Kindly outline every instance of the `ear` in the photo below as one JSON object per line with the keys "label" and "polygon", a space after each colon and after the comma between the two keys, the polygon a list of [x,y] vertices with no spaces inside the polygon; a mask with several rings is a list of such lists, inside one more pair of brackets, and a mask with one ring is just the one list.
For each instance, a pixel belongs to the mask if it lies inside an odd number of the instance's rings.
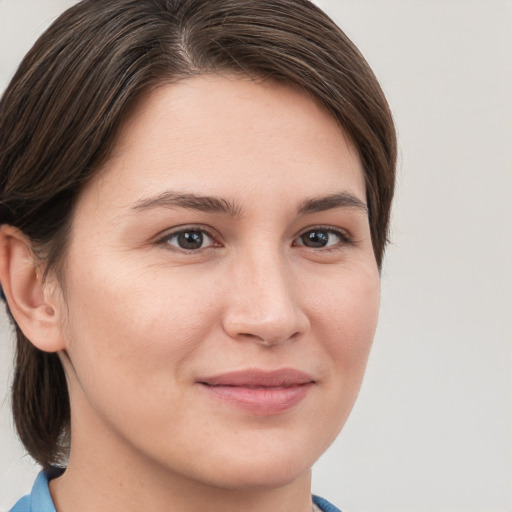
{"label": "ear", "polygon": [[49,286],[42,282],[42,273],[37,264],[37,259],[26,236],[20,230],[4,224],[0,229],[0,281],[11,312],[16,322],[26,337],[40,350],[48,352],[56,352],[65,349],[64,338],[62,334],[62,323],[59,317],[59,299],[57,286]]}

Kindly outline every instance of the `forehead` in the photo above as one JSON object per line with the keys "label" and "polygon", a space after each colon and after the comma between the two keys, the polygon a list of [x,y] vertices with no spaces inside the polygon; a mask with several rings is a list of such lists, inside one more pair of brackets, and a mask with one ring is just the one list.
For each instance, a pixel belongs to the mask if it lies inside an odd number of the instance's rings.
{"label": "forehead", "polygon": [[236,194],[247,197],[257,190],[271,192],[300,190],[303,195],[307,189],[311,195],[347,190],[365,201],[364,178],[357,151],[332,115],[322,106],[303,92],[288,86],[269,81],[256,81],[236,76],[203,75],[172,84],[163,85],[145,94],[138,102],[125,121],[112,155],[94,181],[95,188],[107,187],[121,201],[124,192],[152,195],[167,187],[179,192],[199,187],[201,193],[226,196]]}

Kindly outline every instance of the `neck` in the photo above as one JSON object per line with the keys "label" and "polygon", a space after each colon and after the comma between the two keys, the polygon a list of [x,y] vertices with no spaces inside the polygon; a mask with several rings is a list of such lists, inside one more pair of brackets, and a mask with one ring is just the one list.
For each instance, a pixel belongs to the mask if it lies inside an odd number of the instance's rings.
{"label": "neck", "polygon": [[225,489],[210,487],[198,482],[188,481],[169,472],[156,478],[154,474],[130,474],[123,477],[117,469],[107,466],[84,469],[75,465],[71,464],[62,476],[50,482],[50,489],[57,512],[134,512],[142,510],[151,510],[155,512],[167,512],[171,509],[175,512],[241,512],[253,512],[265,510],[276,512],[311,512],[310,471],[287,485],[273,488],[247,489]]}
{"label": "neck", "polygon": [[138,512],[145,509],[154,512],[167,512],[171,509],[175,512],[253,512],[267,510],[274,512],[312,512],[310,469],[291,481],[267,482],[254,485],[248,484],[231,488],[225,486],[213,485],[190,478],[152,461],[130,449],[120,439],[106,439],[100,435],[93,440],[83,439],[79,432],[72,432],[72,448],[67,469],[63,475],[50,483],[50,490],[57,512]]}

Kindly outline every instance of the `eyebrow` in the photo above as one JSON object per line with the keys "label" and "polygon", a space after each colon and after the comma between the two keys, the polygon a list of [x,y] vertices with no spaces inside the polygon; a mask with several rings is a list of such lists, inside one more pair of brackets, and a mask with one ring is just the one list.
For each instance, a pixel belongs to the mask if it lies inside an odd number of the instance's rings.
{"label": "eyebrow", "polygon": [[[218,213],[234,217],[240,217],[242,213],[242,208],[234,202],[226,199],[212,196],[204,196],[191,193],[179,193],[171,191],[167,191],[157,196],[139,200],[132,208],[132,210],[139,211],[144,211],[156,208],[182,208],[195,210],[208,213]],[[340,208],[353,208],[361,210],[367,214],[368,210],[367,205],[354,195],[348,192],[341,192],[320,197],[305,199],[299,206],[297,210],[299,215],[305,215]]]}
{"label": "eyebrow", "polygon": [[177,193],[170,190],[156,196],[138,201],[132,208],[134,211],[143,211],[161,207],[166,208],[182,208],[195,210],[210,213],[219,213],[234,217],[240,216],[241,212],[241,208],[234,202],[221,198],[209,196],[202,196],[191,193]]}
{"label": "eyebrow", "polygon": [[298,214],[309,214],[326,211],[328,210],[342,208],[353,208],[361,210],[368,215],[368,208],[366,204],[354,195],[348,192],[341,192],[339,193],[332,194],[317,198],[313,198],[307,199],[300,204],[298,210]]}

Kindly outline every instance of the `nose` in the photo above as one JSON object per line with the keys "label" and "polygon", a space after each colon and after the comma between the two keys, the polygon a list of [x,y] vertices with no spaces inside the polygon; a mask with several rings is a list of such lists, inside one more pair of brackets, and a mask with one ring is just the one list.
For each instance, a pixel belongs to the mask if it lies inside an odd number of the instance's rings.
{"label": "nose", "polygon": [[288,263],[274,253],[265,255],[260,252],[257,256],[238,262],[231,268],[229,302],[225,311],[223,321],[224,330],[232,338],[238,340],[250,340],[267,347],[277,346],[290,340],[296,340],[305,334],[310,328],[309,318],[301,305],[301,298],[298,292],[298,284]]}

